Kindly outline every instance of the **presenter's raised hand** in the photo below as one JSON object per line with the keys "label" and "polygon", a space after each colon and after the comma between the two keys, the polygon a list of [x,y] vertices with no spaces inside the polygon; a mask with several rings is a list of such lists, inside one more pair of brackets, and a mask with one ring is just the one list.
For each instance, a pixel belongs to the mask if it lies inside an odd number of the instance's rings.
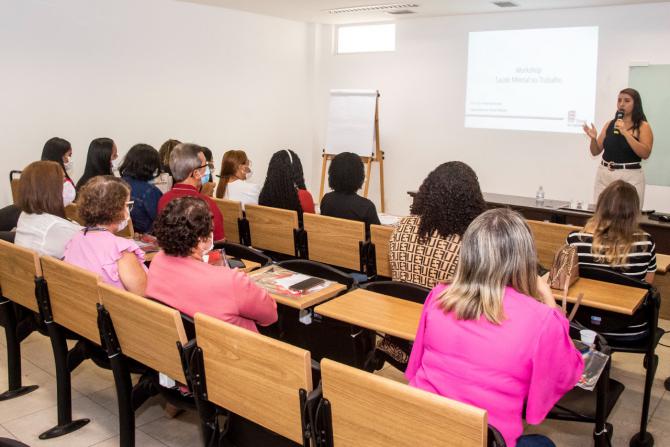
{"label": "presenter's raised hand", "polygon": [[583,132],[593,140],[597,139],[597,130],[595,127],[593,123],[592,122],[590,128],[585,122],[583,125]]}

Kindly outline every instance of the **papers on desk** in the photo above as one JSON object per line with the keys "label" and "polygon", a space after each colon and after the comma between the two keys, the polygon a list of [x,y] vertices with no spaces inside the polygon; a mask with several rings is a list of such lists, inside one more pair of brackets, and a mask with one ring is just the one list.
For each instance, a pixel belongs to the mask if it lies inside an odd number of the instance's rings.
{"label": "papers on desk", "polygon": [[276,266],[273,266],[268,269],[250,277],[254,282],[261,287],[265,288],[269,293],[289,296],[298,297],[324,289],[333,283],[330,281],[325,281],[305,291],[293,290],[290,287],[312,277],[308,275],[300,274],[284,268]]}
{"label": "papers on desk", "polygon": [[578,340],[573,340],[574,345],[582,354],[584,362],[584,370],[582,375],[576,385],[588,391],[592,391],[595,387],[604,369],[609,358],[609,356],[591,348]]}
{"label": "papers on desk", "polygon": [[135,239],[135,241],[142,250],[146,253],[158,252],[160,249],[154,236],[146,234],[143,234],[139,239]]}

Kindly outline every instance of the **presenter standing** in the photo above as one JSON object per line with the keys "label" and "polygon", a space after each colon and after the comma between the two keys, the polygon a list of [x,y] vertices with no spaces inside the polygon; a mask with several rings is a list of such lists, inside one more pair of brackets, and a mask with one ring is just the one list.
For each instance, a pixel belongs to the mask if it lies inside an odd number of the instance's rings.
{"label": "presenter standing", "polygon": [[603,152],[602,159],[598,168],[594,188],[594,204],[601,193],[610,183],[616,180],[623,180],[633,185],[636,189],[640,199],[640,206],[644,204],[645,179],[641,164],[641,159],[647,159],[651,154],[653,143],[653,133],[644,113],[640,95],[635,89],[627,88],[620,91],[617,100],[617,113],[614,119],[606,122],[599,135],[593,123],[589,127],[585,122],[583,129],[586,135],[590,137],[590,153],[595,156]]}

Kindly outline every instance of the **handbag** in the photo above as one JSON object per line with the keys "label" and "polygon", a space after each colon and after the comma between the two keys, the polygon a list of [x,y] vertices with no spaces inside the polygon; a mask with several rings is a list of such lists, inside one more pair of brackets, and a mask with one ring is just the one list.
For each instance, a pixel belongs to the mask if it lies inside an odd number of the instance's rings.
{"label": "handbag", "polygon": [[[567,313],[567,297],[569,287],[576,282],[579,277],[578,255],[575,246],[565,245],[555,254],[551,269],[548,276],[548,282],[551,289],[563,290],[562,303],[563,313]],[[568,318],[569,321],[572,321],[583,299],[583,294],[580,293],[574,306]]]}

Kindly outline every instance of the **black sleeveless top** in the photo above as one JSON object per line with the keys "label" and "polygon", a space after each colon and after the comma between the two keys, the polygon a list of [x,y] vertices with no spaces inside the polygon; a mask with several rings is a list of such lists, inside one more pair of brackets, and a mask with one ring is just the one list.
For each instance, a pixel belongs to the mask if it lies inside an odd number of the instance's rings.
{"label": "black sleeveless top", "polygon": [[[613,133],[615,120],[612,120],[606,130],[606,135],[603,144],[604,149],[603,158],[604,161],[618,163],[631,163],[640,162],[641,158],[633,151],[623,135],[617,135]],[[634,138],[639,141],[639,136]]]}

